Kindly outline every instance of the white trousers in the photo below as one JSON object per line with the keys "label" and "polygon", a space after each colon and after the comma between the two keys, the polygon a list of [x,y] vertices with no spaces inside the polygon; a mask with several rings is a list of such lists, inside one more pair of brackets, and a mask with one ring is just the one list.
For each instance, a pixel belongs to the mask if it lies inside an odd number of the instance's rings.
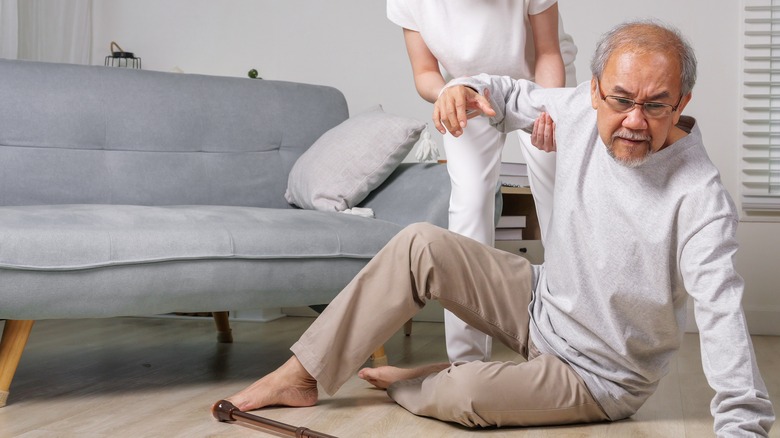
{"label": "white trousers", "polygon": [[[471,238],[487,245],[494,246],[495,230],[494,214],[495,208],[495,193],[498,182],[501,158],[506,136],[490,126],[487,117],[477,117],[469,120],[463,135],[457,138],[445,134],[443,141],[452,188],[449,209],[449,230]],[[530,181],[543,240],[551,217],[555,169],[555,153],[549,153],[538,150],[530,142],[530,135],[518,130],[523,154],[528,165]],[[453,362],[481,360],[488,361],[491,355],[492,341],[490,337],[471,327],[445,309],[444,319],[446,343],[449,360]]]}

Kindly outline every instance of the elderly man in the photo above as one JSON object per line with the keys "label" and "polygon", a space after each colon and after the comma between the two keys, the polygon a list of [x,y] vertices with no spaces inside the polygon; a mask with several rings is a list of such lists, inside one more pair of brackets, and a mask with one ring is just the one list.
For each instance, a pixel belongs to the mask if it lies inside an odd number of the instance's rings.
{"label": "elderly man", "polygon": [[401,232],[354,279],[292,348],[294,355],[285,365],[229,399],[243,411],[273,404],[308,406],[317,402],[317,382],[330,394],[346,381],[377,346],[384,342],[430,299],[435,299],[462,319],[529,358],[523,363],[481,362],[438,364],[408,370],[389,367],[362,370],[359,376],[387,390],[391,398],[411,412],[469,426],[539,425],[616,420],[632,416],[655,390],[680,342],[685,324],[687,296],[693,296],[705,374],[716,394],[711,405],[716,433],[721,436],[767,435],[775,416],[756,363],[741,306],[743,282],[734,267],[736,210],[706,153],[696,121],[680,114],[691,98],[697,67],[692,50],[677,32],[654,22],[636,22],[619,26],[604,36],[592,60],[593,79],[575,89],[544,89],[526,81],[484,75],[453,81],[436,102],[434,118],[438,128],[459,136],[467,126],[467,112],[484,113],[500,131],[530,130],[539,113],[548,112],[557,123],[558,164],[553,215],[548,234],[545,265],[533,266],[523,259],[429,225],[416,224]]}

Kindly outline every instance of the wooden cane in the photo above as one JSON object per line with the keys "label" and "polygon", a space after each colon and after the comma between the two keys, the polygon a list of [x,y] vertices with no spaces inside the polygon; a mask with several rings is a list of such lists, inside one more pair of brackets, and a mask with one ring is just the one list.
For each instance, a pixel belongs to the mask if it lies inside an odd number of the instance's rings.
{"label": "wooden cane", "polygon": [[266,418],[243,412],[227,400],[220,400],[213,405],[212,409],[212,413],[215,418],[222,422],[231,421],[242,422],[273,432],[288,436],[299,438],[336,438],[334,436],[322,433],[303,427],[298,427]]}

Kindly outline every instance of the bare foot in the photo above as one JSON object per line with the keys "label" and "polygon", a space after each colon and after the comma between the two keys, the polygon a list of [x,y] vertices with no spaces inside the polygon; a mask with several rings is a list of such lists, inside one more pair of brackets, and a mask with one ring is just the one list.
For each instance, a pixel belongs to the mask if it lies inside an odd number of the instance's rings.
{"label": "bare foot", "polygon": [[363,368],[358,373],[358,377],[368,382],[381,389],[387,389],[393,383],[400,380],[405,380],[437,373],[450,367],[450,363],[437,363],[414,368],[401,368],[389,366],[385,366],[374,368]]}
{"label": "bare foot", "polygon": [[288,361],[276,370],[260,379],[236,394],[226,399],[242,411],[255,410],[266,406],[277,405],[296,407],[312,406],[317,403],[318,397],[317,382],[305,369],[294,355]]}

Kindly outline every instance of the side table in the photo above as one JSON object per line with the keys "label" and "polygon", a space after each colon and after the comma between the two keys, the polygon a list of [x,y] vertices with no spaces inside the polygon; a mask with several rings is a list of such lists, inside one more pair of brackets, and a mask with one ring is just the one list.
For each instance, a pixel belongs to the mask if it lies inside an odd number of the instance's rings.
{"label": "side table", "polygon": [[494,247],[520,255],[528,259],[532,264],[541,264],[544,260],[544,250],[541,239],[541,232],[533,198],[530,188],[524,187],[514,187],[504,186],[501,188],[503,203],[502,216],[526,216],[526,226],[523,230],[523,240],[496,240]]}

